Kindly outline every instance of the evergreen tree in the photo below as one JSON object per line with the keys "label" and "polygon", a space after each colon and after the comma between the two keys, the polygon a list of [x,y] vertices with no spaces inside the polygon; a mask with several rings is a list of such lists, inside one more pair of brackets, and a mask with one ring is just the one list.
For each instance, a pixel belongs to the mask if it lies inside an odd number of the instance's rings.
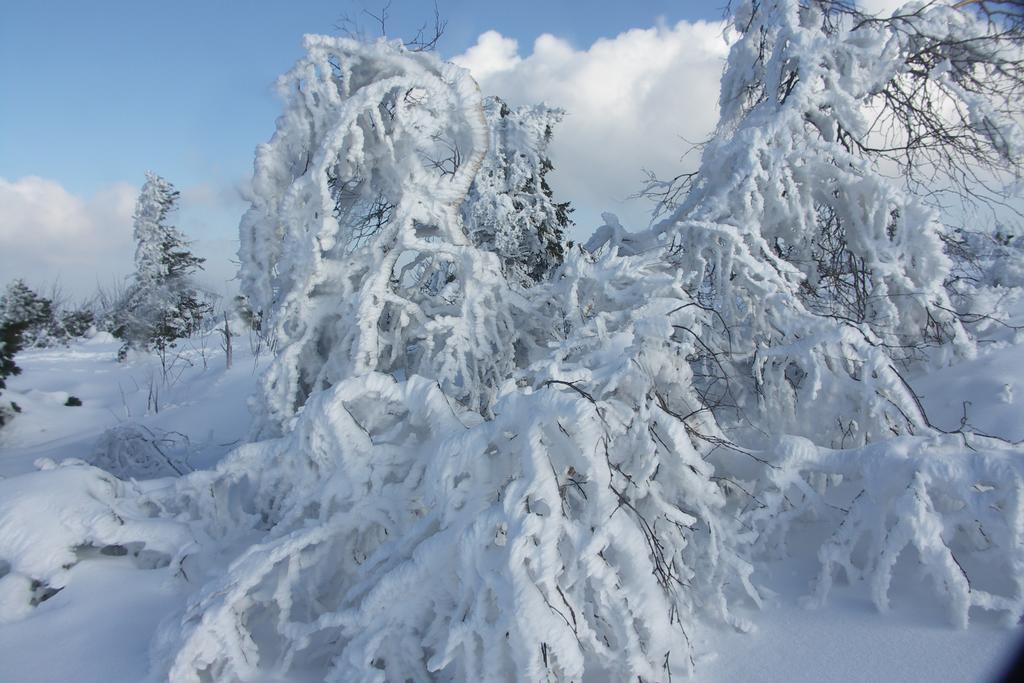
{"label": "evergreen tree", "polygon": [[0,299],[0,324],[19,323],[22,330],[22,345],[29,347],[44,347],[59,344],[66,344],[72,339],[83,336],[95,322],[95,316],[88,308],[66,309],[57,302],[62,300],[59,289],[55,287],[50,297],[42,296],[27,286],[22,279],[18,279],[10,283]]}
{"label": "evergreen tree", "polygon": [[[0,319],[0,390],[6,389],[6,377],[20,375],[21,369],[14,363],[14,355],[21,350],[23,343],[23,334],[27,324],[22,321]],[[0,427],[7,421],[9,413],[5,405],[0,404]],[[12,403],[12,408],[16,408]]]}
{"label": "evergreen tree", "polygon": [[17,279],[9,284],[0,301],[0,324],[19,324],[22,330],[21,336],[23,344],[27,346],[44,346],[48,343],[54,324],[53,304],[51,300],[38,294],[26,285],[23,280]]}
{"label": "evergreen tree", "polygon": [[203,299],[192,278],[197,269],[201,269],[204,259],[191,253],[189,243],[182,232],[167,222],[169,214],[175,209],[179,194],[169,182],[149,171],[134,213],[134,237],[137,245],[135,257],[136,269],[133,282],[118,313],[115,334],[124,339],[121,356],[132,346],[163,352],[174,345],[175,340],[189,336],[198,330],[204,316],[212,309]]}
{"label": "evergreen tree", "polygon": [[498,97],[490,97],[484,101],[484,112],[490,135],[488,150],[462,210],[467,231],[478,246],[499,255],[506,278],[528,285],[538,281],[564,260],[564,231],[572,225],[570,202],[555,202],[546,176],[553,168],[547,153],[554,125],[560,121],[565,112],[542,105],[511,108]]}

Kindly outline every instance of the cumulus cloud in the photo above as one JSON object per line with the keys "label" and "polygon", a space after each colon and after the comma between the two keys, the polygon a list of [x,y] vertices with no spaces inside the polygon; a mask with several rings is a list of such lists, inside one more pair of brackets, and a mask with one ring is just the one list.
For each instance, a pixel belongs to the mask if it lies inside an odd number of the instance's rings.
{"label": "cumulus cloud", "polygon": [[453,61],[471,70],[475,78],[480,82],[498,73],[514,69],[522,60],[518,54],[518,42],[514,39],[505,37],[496,31],[490,30],[480,35],[475,45],[471,47],[463,54],[456,57]]}
{"label": "cumulus cloud", "polygon": [[138,188],[126,183],[113,184],[88,197],[81,197],[69,192],[57,182],[37,177],[25,177],[12,181],[0,177],[0,267],[4,281],[19,277],[38,287],[59,279],[65,290],[76,299],[91,293],[99,281],[105,284],[127,273],[132,268],[132,216]]}
{"label": "cumulus cloud", "polygon": [[707,137],[717,118],[718,83],[728,49],[722,22],[681,22],[675,25],[630,30],[612,38],[602,39],[582,50],[549,33],[536,38],[531,54],[521,55],[518,42],[491,30],[481,35],[474,46],[452,60],[470,70],[486,94],[498,95],[515,105],[543,102],[566,109],[567,115],[554,134],[552,158],[555,168],[550,181],[560,198],[571,200],[577,208],[577,237],[586,237],[598,223],[601,211],[613,211],[634,229],[647,225],[649,204],[627,198],[641,186],[644,167],[664,176],[694,167],[696,157],[680,161],[690,144]]}

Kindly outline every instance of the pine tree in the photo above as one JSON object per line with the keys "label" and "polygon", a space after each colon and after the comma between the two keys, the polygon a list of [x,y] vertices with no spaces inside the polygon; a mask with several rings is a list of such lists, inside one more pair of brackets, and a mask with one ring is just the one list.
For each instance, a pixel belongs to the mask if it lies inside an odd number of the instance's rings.
{"label": "pine tree", "polygon": [[[28,324],[23,321],[8,320],[0,318],[0,390],[6,389],[6,377],[20,375],[22,369],[15,364],[14,357],[21,349],[23,345],[23,334]],[[6,405],[0,404],[0,427],[6,422],[10,414]],[[12,409],[16,407],[12,403]]]}
{"label": "pine tree", "polygon": [[0,322],[7,324],[20,324],[22,328],[22,338],[25,346],[46,346],[51,340],[51,334],[56,326],[52,300],[40,295],[26,285],[23,280],[19,279],[10,283],[0,300]]}
{"label": "pine tree", "polygon": [[95,322],[95,316],[88,308],[69,309],[59,305],[63,298],[58,287],[54,287],[51,297],[42,296],[27,286],[23,280],[18,279],[10,283],[0,300],[0,323],[21,323],[23,344],[28,347],[44,347],[60,344],[66,345],[72,339],[83,336]]}
{"label": "pine tree", "polygon": [[126,341],[121,352],[122,357],[131,346],[165,352],[178,339],[189,336],[198,330],[202,320],[212,309],[203,299],[192,278],[195,271],[201,269],[205,259],[193,255],[184,234],[167,222],[169,214],[175,209],[179,194],[168,181],[149,171],[138,200],[134,217],[134,235],[136,246],[134,279],[118,312],[115,333]]}
{"label": "pine tree", "polygon": [[463,208],[463,216],[467,231],[479,247],[497,254],[507,279],[526,285],[539,281],[564,259],[564,233],[573,224],[569,217],[572,211],[569,202],[556,202],[546,177],[553,167],[547,153],[554,127],[565,113],[545,105],[525,106],[512,109],[501,98],[491,97],[484,101],[484,111],[490,135],[489,147]]}

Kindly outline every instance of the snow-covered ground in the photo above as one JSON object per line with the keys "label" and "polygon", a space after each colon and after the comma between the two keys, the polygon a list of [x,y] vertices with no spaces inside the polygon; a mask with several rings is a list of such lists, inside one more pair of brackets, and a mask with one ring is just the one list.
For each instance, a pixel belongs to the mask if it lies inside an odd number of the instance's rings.
{"label": "snow-covered ground", "polygon": [[[166,439],[166,452],[193,468],[210,467],[248,435],[249,419],[246,398],[252,391],[268,354],[254,355],[245,336],[234,339],[235,355],[233,367],[228,371],[217,333],[185,342],[176,350],[166,379],[156,356],[132,355],[126,364],[115,360],[120,343],[104,334],[68,347],[25,351],[16,357],[23,374],[9,379],[4,398],[18,404],[22,411],[0,434],[0,508],[20,494],[58,497],[70,492],[58,490],[34,491],[32,478],[13,476],[35,471],[35,463],[76,458],[91,461],[106,430],[136,424]],[[149,664],[148,646],[160,621],[183,603],[182,576],[174,577],[166,567],[138,572],[135,558],[96,555],[71,567],[66,589],[42,603],[24,619],[10,620],[17,614],[5,611],[4,587],[0,581],[0,681],[140,681],[145,675]],[[26,526],[22,532],[29,537],[44,533],[43,528]],[[80,398],[82,406],[65,406],[69,395]]]}
{"label": "snow-covered ground", "polygon": [[973,611],[971,624],[965,631],[950,627],[944,607],[938,604],[931,587],[918,581],[908,559],[904,558],[894,583],[900,594],[889,613],[881,615],[864,593],[846,586],[836,587],[825,608],[808,610],[800,606],[800,598],[808,593],[816,568],[782,561],[757,574],[763,585],[777,592],[775,601],[757,614],[750,615],[757,625],[757,631],[751,634],[722,631],[713,645],[718,655],[698,672],[697,680],[720,681],[815,683],[822,681],[939,681],[980,682],[997,681],[1024,641],[1020,629],[1008,630],[980,611]]}
{"label": "snow-covered ground", "polygon": [[[0,508],[23,496],[62,497],[72,491],[36,490],[33,477],[10,478],[34,470],[36,462],[92,457],[105,430],[132,422],[168,437],[169,451],[193,468],[211,467],[246,436],[250,425],[246,401],[269,354],[254,358],[246,338],[235,338],[235,366],[227,371],[217,336],[184,345],[166,384],[156,357],[134,356],[125,364],[116,363],[117,342],[103,336],[64,348],[26,351],[17,357],[24,374],[11,380],[7,396],[23,410],[0,434]],[[864,591],[838,585],[825,608],[810,610],[799,606],[818,567],[789,560],[761,565],[755,578],[775,595],[763,610],[748,615],[757,626],[755,633],[705,632],[705,649],[719,653],[698,663],[698,681],[986,681],[994,678],[1017,647],[1021,632],[1004,628],[986,613],[975,609],[967,631],[951,628],[929,587],[914,579],[912,552],[900,560],[891,613],[879,614]],[[139,572],[139,557],[94,554],[71,568],[64,589],[20,618],[4,611],[4,592],[0,581],[0,681],[75,681],[105,683],[141,681],[149,669],[149,648],[161,621],[182,608],[193,579],[160,567]],[[985,351],[976,359],[913,381],[935,423],[942,428],[957,428],[966,400],[970,424],[979,430],[1013,439],[1024,438],[1024,345],[1005,344]],[[22,532],[29,538],[47,531],[27,525]],[[81,407],[64,406],[69,394],[82,399]],[[59,478],[40,479],[51,488]],[[159,412],[152,407],[158,389]]]}
{"label": "snow-covered ground", "polygon": [[[58,461],[72,456],[87,459],[103,431],[129,422],[188,437],[189,462],[194,468],[209,467],[246,436],[250,421],[246,397],[253,391],[267,351],[255,358],[246,336],[233,338],[234,360],[232,369],[227,371],[219,333],[215,333],[183,342],[169,357],[166,380],[158,357],[132,354],[126,363],[117,363],[116,356],[120,343],[104,333],[71,346],[25,351],[16,356],[23,375],[11,378],[5,398],[18,404],[23,412],[2,431],[0,477],[31,470],[34,460],[44,457]],[[77,408],[64,405],[70,395],[80,398],[83,404]]]}

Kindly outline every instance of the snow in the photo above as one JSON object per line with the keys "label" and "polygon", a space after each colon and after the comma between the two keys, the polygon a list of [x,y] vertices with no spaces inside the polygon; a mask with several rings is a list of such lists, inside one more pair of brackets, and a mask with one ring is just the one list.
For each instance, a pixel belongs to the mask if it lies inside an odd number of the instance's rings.
{"label": "snow", "polygon": [[145,680],[150,668],[149,644],[160,620],[180,605],[182,597],[176,581],[166,569],[140,573],[124,558],[104,558],[80,563],[71,571],[70,586],[36,608],[25,619],[12,623],[0,623],[0,679],[27,683],[45,683],[55,681],[75,681],[105,683]]}
{"label": "snow", "polygon": [[883,617],[866,598],[847,589],[836,590],[827,609],[804,609],[795,600],[805,589],[810,578],[804,568],[783,564],[768,568],[772,575],[765,582],[778,593],[775,601],[754,617],[759,629],[751,635],[720,631],[714,646],[718,653],[700,669],[699,680],[724,683],[728,681],[815,683],[822,681],[954,681],[985,683],[996,679],[1024,644],[1024,637],[1019,630],[1009,630],[987,620],[974,621],[966,632],[951,628],[944,623],[942,610],[929,603],[929,595],[910,591],[908,598]]}
{"label": "snow", "polygon": [[[815,610],[802,607],[800,599],[811,594],[817,567],[812,554],[795,547],[792,558],[761,565],[753,578],[767,595],[764,609],[742,608],[739,613],[757,626],[750,634],[719,628],[702,633],[706,650],[718,653],[697,658],[697,681],[937,680],[986,681],[996,674],[1021,641],[1020,629],[1007,629],[985,612],[977,612],[966,631],[951,627],[928,586],[915,579],[913,555],[900,560],[893,583],[900,591],[887,615],[879,614],[864,591],[845,585],[834,586],[828,604]],[[200,459],[209,467],[227,450],[216,445],[244,437],[250,421],[244,404],[259,380],[244,341],[236,346],[235,368],[225,372],[219,351],[211,353],[205,371],[199,363],[183,375],[159,414],[145,414],[145,382],[153,364],[137,356],[127,365],[116,364],[117,341],[99,338],[62,348],[28,351],[18,356],[25,373],[11,380],[12,395],[25,409],[0,435],[1,486],[17,485],[22,497],[30,494],[32,478],[14,476],[33,471],[33,460],[42,457],[58,460],[88,454],[104,430],[126,420],[126,405],[133,417],[152,428],[183,430],[193,441],[213,443]],[[0,581],[0,640],[0,679],[27,683],[66,680],[101,683],[144,680],[151,669],[150,648],[162,622],[183,611],[194,586],[168,567],[139,571],[129,556],[96,556],[80,561],[64,575],[65,589],[36,607],[24,607],[23,586],[15,586],[10,574]],[[982,415],[1006,405],[985,390],[1011,380],[1024,381],[1019,360],[1023,346],[984,350],[977,359],[942,369],[915,382],[936,422],[944,416],[927,396],[932,387],[950,387],[950,376],[963,382]],[[80,486],[51,479],[33,495],[56,499],[73,495]],[[55,537],[40,518],[21,521],[32,538]],[[983,426],[1020,428],[1010,411]],[[81,409],[61,405],[68,392],[83,398]],[[0,492],[7,505],[19,497]],[[78,467],[63,473],[79,479]],[[117,384],[127,388],[123,400]]]}
{"label": "snow", "polygon": [[[106,333],[102,333],[67,347],[27,350],[16,356],[23,375],[11,378],[4,399],[16,402],[30,419],[13,419],[0,436],[4,454],[0,461],[0,477],[26,471],[38,457],[58,461],[71,457],[89,460],[102,433],[114,427],[137,422],[153,429],[189,435],[191,459],[195,467],[209,467],[248,435],[251,420],[246,401],[269,357],[266,352],[254,359],[245,337],[235,338],[236,361],[231,371],[223,371],[224,359],[217,333],[183,341],[171,355],[178,359],[166,384],[157,357],[132,352],[125,364],[116,361],[121,342]],[[157,391],[158,412],[149,407],[151,386]],[[70,407],[64,405],[69,395],[82,399],[82,407]],[[233,400],[215,400],[218,395],[232,395]]]}
{"label": "snow", "polygon": [[1024,345],[1014,344],[992,349],[974,362],[957,364],[940,369],[917,381],[914,388],[919,394],[933,425],[948,430],[959,429],[966,412],[967,424],[976,431],[997,436],[1010,441],[1024,441],[1024,375],[1021,371],[1024,366]]}
{"label": "snow", "polygon": [[[139,529],[125,528],[109,516],[109,498],[123,488],[145,491],[160,486],[160,480],[122,483],[78,461],[91,461],[107,430],[131,426],[161,433],[179,433],[188,437],[187,462],[190,467],[210,467],[247,435],[251,421],[246,399],[253,390],[268,358],[253,356],[244,336],[235,339],[235,364],[227,371],[217,332],[180,343],[174,379],[165,386],[157,358],[133,352],[124,364],[116,360],[121,343],[105,332],[63,347],[24,351],[16,359],[24,374],[10,379],[5,399],[17,402],[23,411],[0,432],[0,556],[17,561],[0,561],[0,681],[141,681],[151,669],[149,650],[159,623],[185,603],[184,580],[169,556],[190,540],[179,527],[152,519],[157,526],[143,533],[151,542],[148,548],[134,546]],[[31,579],[44,579],[60,591],[34,608],[27,601]],[[151,383],[161,390],[159,413],[147,406]],[[69,394],[82,398],[82,407],[64,406]],[[80,548],[85,537],[92,537],[94,548]],[[154,544],[161,537],[169,541],[165,548]]]}

